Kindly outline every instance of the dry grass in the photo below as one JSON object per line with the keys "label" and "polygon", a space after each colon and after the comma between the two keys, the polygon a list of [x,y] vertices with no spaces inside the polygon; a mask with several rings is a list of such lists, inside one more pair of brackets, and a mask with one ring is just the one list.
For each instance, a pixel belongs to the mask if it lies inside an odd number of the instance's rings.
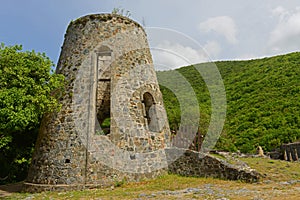
{"label": "dry grass", "polygon": [[[300,182],[288,183],[288,181],[295,180],[300,180],[300,163],[295,163],[259,158],[243,158],[242,160],[247,163],[253,168],[266,175],[260,183],[250,184],[237,181],[230,181],[208,178],[183,177],[176,175],[168,175],[152,180],[135,183],[127,183],[119,187],[112,189],[98,189],[67,192],[46,192],[35,194],[14,193],[7,199],[22,199],[26,198],[35,199],[112,199],[217,199],[223,198],[240,200],[257,199],[295,199],[299,199],[300,189]],[[185,192],[187,188],[196,188],[196,191],[190,192]]]}
{"label": "dry grass", "polygon": [[265,180],[279,181],[283,181],[296,180],[294,179],[300,180],[300,162],[288,162],[280,160],[273,160],[265,158],[242,158],[239,160],[241,160],[247,163],[251,168],[255,169],[262,174],[265,174],[266,176]]}

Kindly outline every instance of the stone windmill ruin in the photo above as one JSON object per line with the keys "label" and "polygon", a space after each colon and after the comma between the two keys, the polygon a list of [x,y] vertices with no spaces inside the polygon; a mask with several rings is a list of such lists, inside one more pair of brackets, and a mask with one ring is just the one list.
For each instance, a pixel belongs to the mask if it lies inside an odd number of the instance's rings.
{"label": "stone windmill ruin", "polygon": [[49,114],[44,116],[28,176],[25,186],[25,190],[30,191],[65,189],[79,189],[89,187],[107,186],[123,180],[138,180],[144,178],[153,178],[166,171],[167,165],[164,149],[169,143],[170,133],[161,93],[158,84],[145,32],[139,24],[125,17],[108,14],[96,14],[82,17],[70,23],[68,27],[57,68],[57,72],[65,75],[66,81],[64,94],[60,101],[62,107],[59,112]]}
{"label": "stone windmill ruin", "polygon": [[157,177],[167,172],[188,176],[208,177],[255,182],[261,176],[253,170],[233,165],[202,152],[196,152],[180,147],[170,147],[170,132],[162,97],[157,80],[145,32],[139,24],[123,16],[107,14],[99,14],[95,15],[88,15],[71,22],[67,30],[56,73],[62,73],[65,77],[65,90],[59,101],[62,106],[60,111],[47,114],[43,118],[27,179],[24,184],[24,190],[28,192],[38,192],[48,190],[68,190],[109,186],[122,181],[135,181]]}

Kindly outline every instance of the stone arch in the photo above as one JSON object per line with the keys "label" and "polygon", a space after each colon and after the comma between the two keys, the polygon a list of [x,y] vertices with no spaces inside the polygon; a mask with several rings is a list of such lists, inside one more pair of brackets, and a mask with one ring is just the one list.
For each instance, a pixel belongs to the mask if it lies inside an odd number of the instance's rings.
{"label": "stone arch", "polygon": [[143,93],[142,98],[142,103],[145,105],[143,106],[144,110],[145,126],[147,127],[149,131],[154,132],[161,132],[163,125],[160,121],[162,117],[160,108],[155,99],[155,96],[153,95],[148,91],[147,91]]}
{"label": "stone arch", "polygon": [[96,51],[96,52],[98,55],[99,56],[111,56],[112,50],[110,49],[111,48],[105,45],[103,45],[99,47]]}

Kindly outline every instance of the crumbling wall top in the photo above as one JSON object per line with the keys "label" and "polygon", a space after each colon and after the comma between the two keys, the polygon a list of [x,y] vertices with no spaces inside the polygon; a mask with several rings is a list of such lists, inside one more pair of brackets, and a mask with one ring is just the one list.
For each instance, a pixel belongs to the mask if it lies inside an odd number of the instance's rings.
{"label": "crumbling wall top", "polygon": [[69,27],[72,26],[80,26],[84,27],[88,21],[94,21],[92,20],[100,21],[108,23],[112,22],[116,23],[116,22],[120,23],[129,24],[133,24],[138,27],[141,28],[143,27],[138,23],[127,17],[121,15],[115,14],[110,14],[106,13],[108,14],[92,14],[81,17],[75,20],[70,22]]}

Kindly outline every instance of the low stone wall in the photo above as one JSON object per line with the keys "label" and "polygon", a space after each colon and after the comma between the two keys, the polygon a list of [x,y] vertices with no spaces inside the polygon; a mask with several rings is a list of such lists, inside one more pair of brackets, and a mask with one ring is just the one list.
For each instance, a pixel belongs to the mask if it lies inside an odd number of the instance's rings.
{"label": "low stone wall", "polygon": [[300,142],[295,143],[283,144],[281,147],[281,151],[283,154],[283,159],[289,161],[297,161],[299,160],[300,152]]}
{"label": "low stone wall", "polygon": [[258,182],[261,176],[257,171],[253,170],[248,167],[237,165],[233,165],[225,161],[204,153],[184,149],[180,148],[173,147],[164,149],[166,155],[167,163],[167,169],[163,167],[159,170],[155,172],[140,174],[135,174],[139,177],[132,179],[135,175],[122,174],[122,172],[116,172],[115,182],[113,182],[108,179],[105,185],[102,179],[101,184],[42,184],[26,183],[22,186],[24,191],[33,193],[37,192],[48,191],[58,191],[77,190],[93,188],[103,188],[112,186],[118,182],[122,181],[122,177],[126,177],[125,180],[131,182],[136,181],[140,181],[142,176],[142,179],[151,179],[158,175],[161,175],[167,172],[184,176],[203,177],[210,177],[231,180],[240,180],[246,182]]}
{"label": "low stone wall", "polygon": [[225,161],[203,153],[190,150],[186,150],[177,148],[170,148],[166,150],[166,156],[167,156],[169,172],[185,176],[204,177],[211,177],[232,180],[239,180],[247,182],[258,182],[261,176],[259,173],[252,169],[230,164]]}

